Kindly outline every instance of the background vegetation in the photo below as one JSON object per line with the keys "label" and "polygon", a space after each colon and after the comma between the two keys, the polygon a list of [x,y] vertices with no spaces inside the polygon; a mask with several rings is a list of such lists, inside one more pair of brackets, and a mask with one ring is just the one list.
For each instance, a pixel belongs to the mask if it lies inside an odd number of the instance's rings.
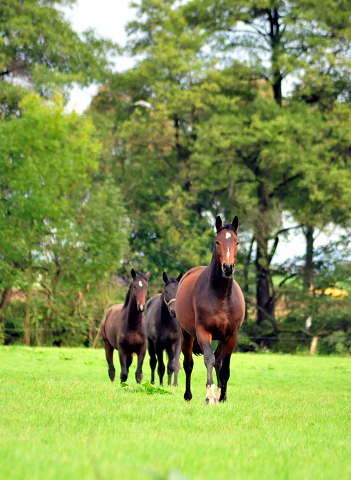
{"label": "background vegetation", "polygon": [[[151,271],[150,295],[160,289],[162,271],[176,275],[196,265],[208,263],[211,254],[214,218],[219,213],[228,220],[239,215],[241,242],[236,275],[247,299],[247,313],[238,348],[244,351],[268,349],[292,352],[307,350],[312,336],[319,336],[319,352],[344,354],[351,353],[350,302],[344,292],[351,292],[349,238],[351,202],[351,94],[350,72],[351,24],[348,2],[303,0],[293,2],[277,0],[206,0],[174,1],[142,0],[134,5],[138,19],[127,26],[130,40],[125,53],[138,58],[134,67],[123,73],[113,73],[113,56],[119,47],[89,31],[81,36],[74,32],[59,8],[71,1],[0,1],[0,289],[0,342],[40,345],[97,345],[97,328],[106,307],[124,299],[130,268]],[[98,81],[100,89],[84,116],[66,112],[64,106],[73,81],[83,86]],[[301,259],[293,255],[280,266],[274,257],[282,237],[303,233],[307,250]],[[325,245],[317,249],[314,242],[320,231],[329,233]],[[342,230],[345,236],[331,234]],[[313,322],[306,330],[307,318]]]}

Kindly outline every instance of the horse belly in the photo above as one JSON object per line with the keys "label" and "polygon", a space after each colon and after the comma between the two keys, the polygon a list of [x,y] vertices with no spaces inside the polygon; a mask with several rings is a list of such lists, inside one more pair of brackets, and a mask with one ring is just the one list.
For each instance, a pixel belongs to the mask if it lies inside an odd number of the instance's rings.
{"label": "horse belly", "polygon": [[123,303],[118,305],[113,305],[107,312],[102,325],[106,337],[110,344],[117,350],[117,331],[119,327],[121,320],[121,311],[123,307]]}

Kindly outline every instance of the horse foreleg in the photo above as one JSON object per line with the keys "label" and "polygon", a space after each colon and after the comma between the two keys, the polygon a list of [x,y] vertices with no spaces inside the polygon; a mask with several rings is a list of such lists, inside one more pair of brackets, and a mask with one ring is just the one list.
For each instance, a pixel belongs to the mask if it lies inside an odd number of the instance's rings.
{"label": "horse foreleg", "polygon": [[219,400],[221,391],[222,384],[221,386],[220,376],[219,372],[222,365],[222,344],[223,343],[219,342],[215,352],[215,368],[216,372],[217,382],[218,391],[217,400]]}
{"label": "horse foreleg", "polygon": [[120,347],[119,349],[119,356],[121,368],[121,372],[120,377],[121,382],[126,382],[126,381],[128,377],[128,373],[129,367],[127,367],[127,355]]}
{"label": "horse foreleg", "polygon": [[166,348],[168,359],[167,367],[168,381],[168,386],[170,386],[172,381],[172,375],[174,371],[174,349],[173,351],[174,346],[172,345],[171,345]]}
{"label": "horse foreleg", "polygon": [[165,371],[165,365],[163,359],[163,349],[161,346],[157,345],[156,346],[156,352],[158,364],[158,372],[159,380],[161,387],[163,384],[163,378]]}
{"label": "horse foreleg", "polygon": [[142,368],[144,359],[146,352],[146,341],[140,348],[138,354],[138,363],[136,373],[135,375],[137,383],[141,383],[141,381],[143,377]]}
{"label": "horse foreleg", "polygon": [[106,358],[109,367],[108,370],[108,374],[111,381],[112,382],[114,381],[115,375],[115,368],[113,362],[113,355],[114,349],[107,339],[103,337],[104,343]]}
{"label": "horse foreleg", "polygon": [[230,375],[230,363],[232,352],[233,352],[237,342],[238,333],[235,333],[234,335],[226,339],[225,343],[223,344],[222,355],[222,364],[219,373],[221,385],[221,389],[219,397],[219,402],[226,401],[227,397],[226,393],[227,391],[227,383],[229,379]]}
{"label": "horse foreleg", "polygon": [[203,352],[204,358],[204,362],[207,369],[207,380],[206,385],[207,389],[206,402],[212,404],[217,402],[217,398],[214,391],[213,370],[214,365],[215,367],[215,356],[212,351],[211,345],[212,339],[212,335],[203,328],[199,327],[196,332],[198,342]]}
{"label": "horse foreleg", "polygon": [[194,364],[192,356],[192,350],[193,346],[194,338],[189,335],[188,333],[181,329],[181,349],[183,353],[184,358],[183,365],[186,376],[186,390],[184,394],[184,398],[186,401],[190,401],[192,397],[191,388],[190,389],[191,381],[191,375],[193,368],[193,364]]}
{"label": "horse foreleg", "polygon": [[151,378],[151,383],[154,384],[155,382],[155,371],[157,363],[156,355],[155,351],[154,342],[149,339],[148,342],[148,350],[150,358]]}
{"label": "horse foreleg", "polygon": [[174,386],[178,386],[178,373],[180,368],[179,357],[180,359],[181,344],[180,339],[174,344],[173,345],[174,352],[173,363],[174,380],[173,384]]}

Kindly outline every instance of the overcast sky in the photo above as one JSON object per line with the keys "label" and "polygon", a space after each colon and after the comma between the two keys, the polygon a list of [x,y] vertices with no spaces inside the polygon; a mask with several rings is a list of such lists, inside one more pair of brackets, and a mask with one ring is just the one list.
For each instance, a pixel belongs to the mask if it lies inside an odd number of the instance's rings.
{"label": "overcast sky", "polygon": [[[66,17],[71,23],[74,30],[80,33],[89,28],[94,28],[98,35],[108,38],[121,45],[125,45],[127,39],[125,29],[127,23],[134,18],[134,9],[129,8],[130,0],[78,0],[77,4],[71,9],[65,9]],[[71,99],[67,107],[69,110],[74,109],[81,113],[89,104],[92,96],[96,93],[97,87],[93,86],[85,89],[74,88],[71,94]],[[116,60],[116,70],[121,71],[125,70],[133,66],[133,59],[129,58],[118,57]]]}

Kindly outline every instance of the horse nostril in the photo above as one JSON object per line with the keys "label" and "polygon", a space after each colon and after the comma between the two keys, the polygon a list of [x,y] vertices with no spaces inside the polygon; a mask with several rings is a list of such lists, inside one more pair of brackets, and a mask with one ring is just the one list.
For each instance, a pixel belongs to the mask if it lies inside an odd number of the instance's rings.
{"label": "horse nostril", "polygon": [[229,276],[233,274],[234,270],[234,266],[235,265],[231,264],[230,265],[225,263],[223,265],[223,271],[226,276]]}

